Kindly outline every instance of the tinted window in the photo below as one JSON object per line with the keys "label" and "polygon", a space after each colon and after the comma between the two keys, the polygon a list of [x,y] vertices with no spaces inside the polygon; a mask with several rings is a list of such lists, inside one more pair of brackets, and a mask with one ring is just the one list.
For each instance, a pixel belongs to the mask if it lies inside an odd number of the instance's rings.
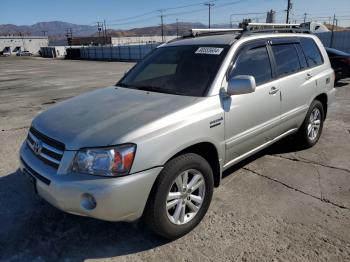
{"label": "tinted window", "polygon": [[271,66],[267,50],[265,46],[251,49],[246,49],[240,52],[240,53],[234,64],[231,74],[231,77],[241,75],[250,75],[255,77],[256,83],[258,85],[269,81],[272,79],[272,75]]}
{"label": "tinted window", "polygon": [[295,46],[297,50],[299,56],[299,60],[300,64],[302,70],[307,68],[308,66],[305,55],[304,54],[300,44],[295,44]]}
{"label": "tinted window", "polygon": [[276,70],[277,76],[282,76],[291,74],[297,72],[301,69],[298,56],[297,51],[293,44],[284,44],[280,45],[273,45],[272,48],[275,57],[276,63]]}
{"label": "tinted window", "polygon": [[159,48],[132,69],[118,84],[119,86],[136,89],[189,96],[201,96],[205,95],[208,88],[211,84],[227,52],[229,46],[174,46]]}
{"label": "tinted window", "polygon": [[319,65],[320,65],[323,63],[323,59],[319,50],[316,44],[313,39],[309,38],[302,38],[300,39],[303,50],[306,57],[307,62],[309,67],[313,67]]}

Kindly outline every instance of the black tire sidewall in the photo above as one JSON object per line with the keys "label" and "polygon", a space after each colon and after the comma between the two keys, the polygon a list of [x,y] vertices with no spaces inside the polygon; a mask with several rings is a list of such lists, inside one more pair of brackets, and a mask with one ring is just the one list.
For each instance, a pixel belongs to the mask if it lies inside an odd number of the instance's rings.
{"label": "black tire sidewall", "polygon": [[[157,188],[154,193],[153,199],[154,203],[152,212],[154,221],[154,226],[153,230],[164,237],[171,239],[175,239],[184,235],[196,227],[203,218],[209,208],[212,197],[214,185],[213,178],[213,174],[210,166],[206,160],[197,154],[190,153],[182,155],[170,161],[166,165],[162,171],[158,179]],[[166,204],[166,199],[171,186],[178,175],[184,171],[190,169],[195,169],[202,173],[205,181],[205,196],[200,209],[193,219],[184,225],[176,225],[171,222],[167,215]]]}

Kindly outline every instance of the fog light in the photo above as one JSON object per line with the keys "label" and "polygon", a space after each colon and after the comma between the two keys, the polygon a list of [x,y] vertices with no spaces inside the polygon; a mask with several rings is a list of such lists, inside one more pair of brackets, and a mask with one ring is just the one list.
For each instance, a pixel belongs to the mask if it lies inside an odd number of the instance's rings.
{"label": "fog light", "polygon": [[88,210],[93,210],[97,205],[95,198],[91,195],[87,193],[86,193],[82,195],[81,204],[82,207]]}

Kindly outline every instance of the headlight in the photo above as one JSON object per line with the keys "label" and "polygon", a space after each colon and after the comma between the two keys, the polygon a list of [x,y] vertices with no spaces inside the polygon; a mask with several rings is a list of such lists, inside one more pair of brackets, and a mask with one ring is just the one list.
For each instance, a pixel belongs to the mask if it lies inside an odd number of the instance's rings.
{"label": "headlight", "polygon": [[94,175],[109,176],[111,177],[116,176],[120,176],[127,175],[130,170],[135,156],[136,146],[132,144],[128,144],[124,145],[107,148],[91,148],[79,150],[76,155],[73,164],[73,171],[81,173],[85,173]]}

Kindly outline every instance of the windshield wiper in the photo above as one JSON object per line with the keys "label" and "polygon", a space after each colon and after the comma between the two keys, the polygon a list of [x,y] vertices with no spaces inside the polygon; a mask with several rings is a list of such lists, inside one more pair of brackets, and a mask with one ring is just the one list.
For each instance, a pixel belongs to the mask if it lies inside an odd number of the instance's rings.
{"label": "windshield wiper", "polygon": [[127,84],[121,83],[117,83],[116,86],[118,86],[127,88],[131,88],[133,87]]}
{"label": "windshield wiper", "polygon": [[122,83],[118,83],[117,86],[133,89],[146,91],[162,93],[178,95],[185,95],[182,93],[171,90],[164,89],[154,86],[134,86]]}
{"label": "windshield wiper", "polygon": [[173,94],[172,90],[161,89],[161,88],[153,86],[135,86],[135,89],[146,91],[156,92],[163,93],[168,93]]}

